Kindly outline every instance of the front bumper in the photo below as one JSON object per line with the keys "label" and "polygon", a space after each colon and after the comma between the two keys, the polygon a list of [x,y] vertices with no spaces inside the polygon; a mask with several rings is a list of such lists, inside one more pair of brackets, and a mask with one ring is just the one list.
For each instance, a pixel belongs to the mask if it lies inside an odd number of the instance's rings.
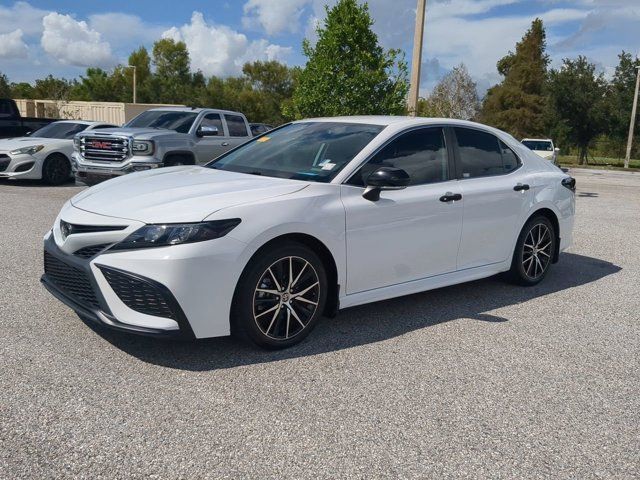
{"label": "front bumper", "polygon": [[15,178],[30,179],[34,180],[41,179],[41,162],[39,158],[34,156],[25,154],[17,155],[11,155],[5,152],[0,152],[0,178]]}
{"label": "front bumper", "polygon": [[[158,282],[123,271],[118,272],[120,276],[125,276],[139,282],[145,282],[156,289],[169,306],[171,316],[178,326],[178,329],[163,329],[131,324],[119,320],[112,312],[93,273],[90,260],[80,258],[75,255],[63,252],[56,244],[53,235],[49,235],[44,244],[45,258],[45,273],[41,278],[41,282],[46,289],[59,300],[74,310],[81,318],[110,329],[143,335],[170,338],[194,339],[195,335],[181,307],[168,289],[164,288]],[[60,274],[60,269],[65,269],[71,274],[75,273],[75,277],[67,281],[64,277],[65,273]],[[47,266],[47,261],[56,264],[58,268]],[[135,302],[135,300],[125,298],[124,302]],[[129,303],[136,309],[135,303]],[[114,270],[107,267],[103,267],[107,270]],[[136,297],[137,291],[131,296]]]}
{"label": "front bumper", "polygon": [[88,161],[84,159],[75,151],[72,156],[72,169],[75,176],[78,180],[89,179],[108,179],[135,172],[149,169],[158,168],[163,166],[163,162],[154,158],[147,156],[133,156],[128,158],[121,162],[106,162]]}

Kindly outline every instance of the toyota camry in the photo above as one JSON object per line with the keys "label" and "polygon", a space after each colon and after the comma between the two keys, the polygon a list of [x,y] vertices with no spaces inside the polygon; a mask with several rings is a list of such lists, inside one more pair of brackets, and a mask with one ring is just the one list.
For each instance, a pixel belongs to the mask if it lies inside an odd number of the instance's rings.
{"label": "toyota camry", "polygon": [[127,175],[84,190],[65,204],[44,240],[44,286],[83,318],[117,330],[164,337],[201,338],[234,334],[267,348],[283,348],[303,340],[323,316],[332,316],[345,308],[491,276],[503,272],[520,285],[530,286],[542,281],[572,240],[575,180],[504,132],[473,122],[439,119],[373,116],[312,119],[291,123],[261,135],[202,166],[179,166]]}

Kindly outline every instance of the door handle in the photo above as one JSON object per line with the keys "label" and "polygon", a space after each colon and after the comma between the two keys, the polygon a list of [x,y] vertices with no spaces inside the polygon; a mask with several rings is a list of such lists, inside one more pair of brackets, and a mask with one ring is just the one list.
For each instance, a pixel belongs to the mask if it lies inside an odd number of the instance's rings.
{"label": "door handle", "polygon": [[530,189],[530,187],[528,184],[524,184],[518,183],[517,185],[512,188],[516,191],[526,191]]}
{"label": "door handle", "polygon": [[227,141],[221,143],[223,144],[220,145],[224,146],[228,146],[229,144],[229,142],[225,142]]}
{"label": "door handle", "polygon": [[444,202],[457,201],[462,199],[462,195],[458,193],[454,194],[451,192],[447,192],[445,195],[441,196],[439,200],[442,202]]}

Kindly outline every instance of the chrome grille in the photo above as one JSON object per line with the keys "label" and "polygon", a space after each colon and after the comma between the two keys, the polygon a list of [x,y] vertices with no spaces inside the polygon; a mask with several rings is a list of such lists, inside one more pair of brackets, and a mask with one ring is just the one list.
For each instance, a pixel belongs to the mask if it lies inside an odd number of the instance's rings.
{"label": "chrome grille", "polygon": [[91,136],[84,136],[80,137],[79,151],[82,157],[88,160],[120,162],[126,159],[130,154],[130,147],[128,137],[110,136],[103,136],[93,135]]}

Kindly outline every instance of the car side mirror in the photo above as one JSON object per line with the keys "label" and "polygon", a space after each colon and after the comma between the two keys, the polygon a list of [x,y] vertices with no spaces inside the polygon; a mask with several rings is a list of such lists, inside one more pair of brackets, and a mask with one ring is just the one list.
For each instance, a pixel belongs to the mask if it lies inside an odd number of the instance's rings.
{"label": "car side mirror", "polygon": [[406,188],[410,182],[410,176],[405,170],[393,167],[380,167],[369,175],[366,181],[366,188],[363,194],[363,198],[372,201],[378,201],[380,197],[380,192],[384,190],[398,190]]}
{"label": "car side mirror", "polygon": [[555,147],[554,150],[555,152],[559,152],[560,150],[560,148],[559,147]]}
{"label": "car side mirror", "polygon": [[203,137],[216,136],[220,133],[219,132],[218,128],[214,126],[200,126],[196,132],[197,137]]}

